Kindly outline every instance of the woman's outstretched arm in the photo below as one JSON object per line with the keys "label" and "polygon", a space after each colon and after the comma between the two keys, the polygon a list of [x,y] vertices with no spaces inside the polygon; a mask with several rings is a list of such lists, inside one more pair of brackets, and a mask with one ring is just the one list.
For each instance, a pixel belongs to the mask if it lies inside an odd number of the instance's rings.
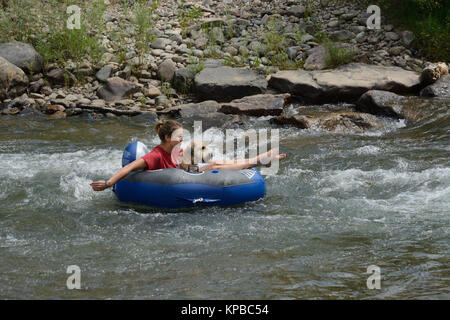
{"label": "woman's outstretched arm", "polygon": [[270,166],[272,161],[276,159],[279,160],[286,158],[286,154],[278,154],[278,149],[273,149],[266,153],[261,154],[254,158],[223,161],[213,161],[208,165],[199,170],[199,172],[218,169],[231,170],[241,170],[250,168],[255,167],[261,165]]}
{"label": "woman's outstretched arm", "polygon": [[147,168],[147,163],[142,159],[137,159],[129,164],[122,168],[108,180],[106,181],[99,181],[93,182],[90,184],[94,191],[101,191],[106,189],[107,188],[112,186],[131,172],[136,170],[145,169]]}

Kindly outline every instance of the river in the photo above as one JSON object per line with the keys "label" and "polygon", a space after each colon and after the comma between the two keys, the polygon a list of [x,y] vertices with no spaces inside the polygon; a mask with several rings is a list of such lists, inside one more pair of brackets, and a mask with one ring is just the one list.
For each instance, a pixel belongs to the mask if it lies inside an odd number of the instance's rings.
{"label": "river", "polygon": [[[151,148],[159,142],[151,124],[130,118],[96,120],[74,117],[63,120],[49,120],[32,115],[0,116],[0,299],[450,299],[449,235],[450,213],[450,112],[446,104],[438,105],[429,116],[412,125],[400,120],[383,119],[386,128],[361,134],[342,134],[310,129],[306,130],[272,125],[266,117],[247,121],[247,128],[280,128],[280,152],[288,153],[277,174],[266,177],[267,196],[257,202],[230,208],[209,208],[189,210],[164,211],[120,203],[111,191],[92,192],[89,182],[109,177],[120,168],[122,151],[129,141],[140,140]],[[81,273],[81,290],[69,290],[65,284],[68,278],[67,267],[77,265]],[[367,283],[374,274],[367,272],[369,266],[378,266],[380,273],[380,289],[369,289]],[[290,106],[294,111],[304,106]]]}

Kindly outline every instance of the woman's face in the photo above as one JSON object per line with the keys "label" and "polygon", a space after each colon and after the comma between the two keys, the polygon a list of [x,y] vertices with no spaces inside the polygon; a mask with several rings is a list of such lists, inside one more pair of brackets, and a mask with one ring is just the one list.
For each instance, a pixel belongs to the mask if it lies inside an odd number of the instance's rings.
{"label": "woman's face", "polygon": [[183,128],[179,128],[174,131],[173,132],[171,136],[169,141],[171,145],[175,146],[183,141]]}

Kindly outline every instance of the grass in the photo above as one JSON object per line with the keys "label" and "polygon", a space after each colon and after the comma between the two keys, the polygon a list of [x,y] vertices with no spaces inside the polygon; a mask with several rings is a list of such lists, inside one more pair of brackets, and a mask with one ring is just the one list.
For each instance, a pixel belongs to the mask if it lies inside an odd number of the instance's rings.
{"label": "grass", "polygon": [[[279,67],[282,69],[297,69],[303,65],[303,61],[294,61],[289,58],[286,51],[289,41],[289,40],[284,31],[281,21],[281,17],[277,15],[273,15],[265,24],[262,37],[264,45],[264,56],[269,60],[271,65]],[[303,33],[300,29],[293,35],[300,40]],[[259,59],[254,61],[254,66],[257,67],[261,64]]]}
{"label": "grass", "polygon": [[139,62],[142,66],[144,63],[144,55],[150,51],[149,43],[153,42],[156,38],[153,29],[155,22],[152,16],[157,9],[159,4],[159,0],[154,0],[149,7],[146,0],[139,0],[134,6],[133,10],[134,16],[133,23],[135,27],[136,32],[134,36],[136,43],[137,56],[139,57]]}
{"label": "grass", "polygon": [[333,42],[328,41],[323,43],[327,54],[325,60],[326,68],[335,68],[341,65],[350,63],[353,59],[355,55],[354,50],[343,47],[336,46]]}
{"label": "grass", "polygon": [[[104,28],[102,17],[105,7],[103,0],[88,1],[76,0],[49,0],[45,1],[31,0],[9,0],[7,7],[0,9],[0,42],[6,42],[19,41],[29,43],[42,55],[45,64],[50,63],[56,63],[61,66],[69,59],[75,62],[80,62],[88,58],[94,63],[99,61],[104,51],[100,41],[100,36]],[[67,7],[73,5],[80,6],[81,18],[81,24],[80,29],[67,29],[66,22],[70,16],[66,11]]]}
{"label": "grass", "polygon": [[196,6],[193,6],[193,8],[189,9],[185,7],[185,1],[181,0],[181,5],[178,10],[178,18],[180,26],[182,30],[183,35],[186,36],[189,28],[192,25],[203,16],[203,13],[200,7]]}

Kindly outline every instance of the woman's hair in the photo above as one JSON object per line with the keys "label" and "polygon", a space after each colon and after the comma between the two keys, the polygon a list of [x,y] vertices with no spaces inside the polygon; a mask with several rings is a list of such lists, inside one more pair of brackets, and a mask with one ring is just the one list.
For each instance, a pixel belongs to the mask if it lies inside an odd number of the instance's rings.
{"label": "woman's hair", "polygon": [[165,141],[165,137],[166,135],[171,136],[174,131],[180,128],[182,128],[182,125],[178,122],[173,120],[169,120],[165,121],[160,120],[155,124],[155,129],[157,133],[161,140],[161,141]]}

